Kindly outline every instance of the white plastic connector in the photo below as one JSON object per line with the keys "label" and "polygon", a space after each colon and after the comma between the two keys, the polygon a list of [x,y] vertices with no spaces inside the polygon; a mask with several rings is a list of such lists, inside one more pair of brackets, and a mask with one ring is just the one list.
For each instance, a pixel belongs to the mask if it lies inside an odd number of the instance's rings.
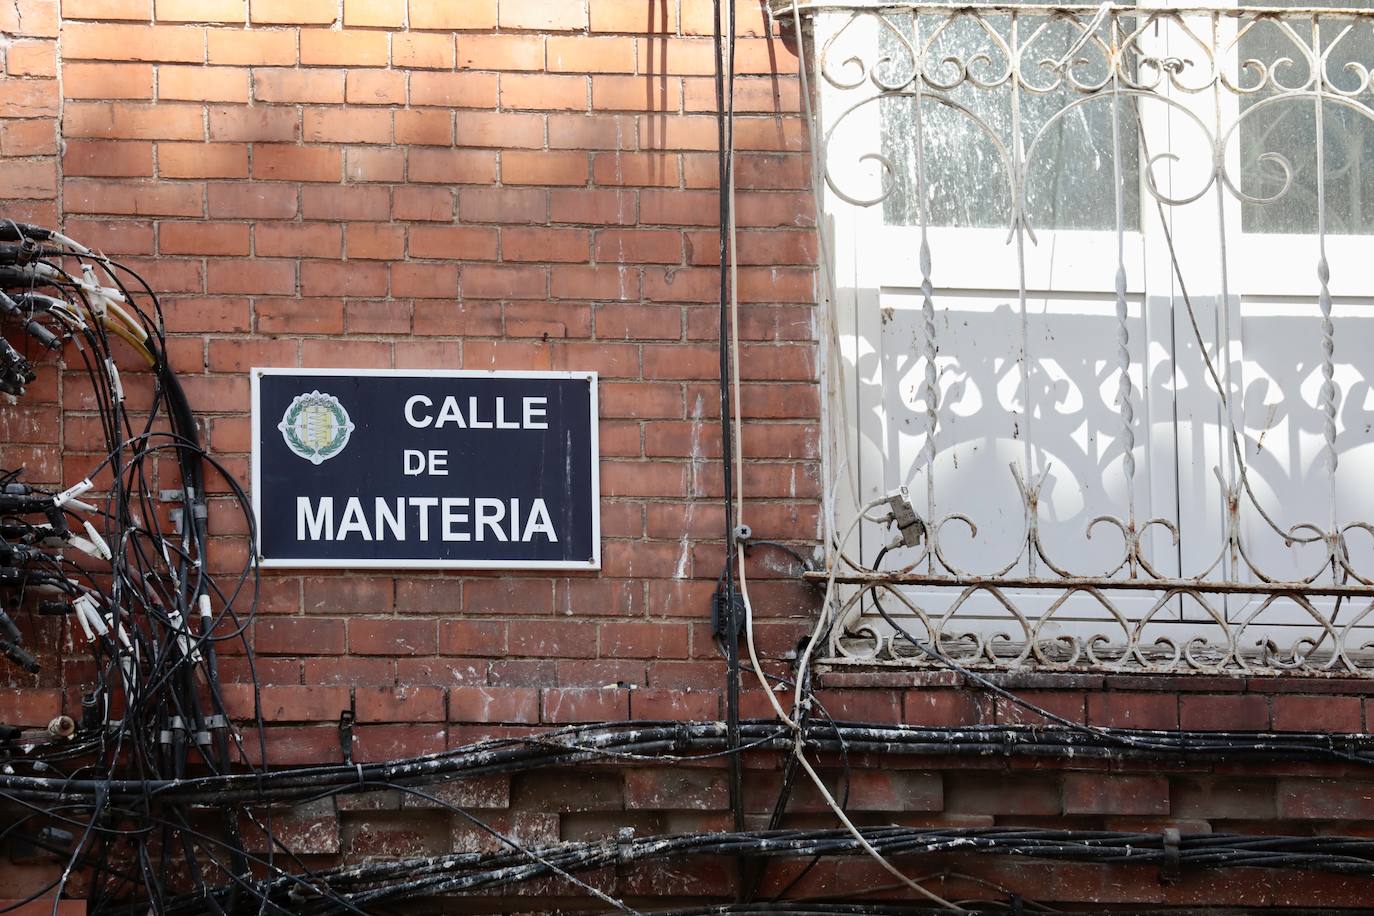
{"label": "white plastic connector", "polygon": [[202,593],[198,599],[198,608],[200,616],[204,619],[208,619],[212,617],[212,611],[210,602],[210,598],[208,594]]}
{"label": "white plastic connector", "polygon": [[77,535],[69,535],[65,542],[66,545],[73,547],[90,557],[97,559],[104,559],[96,545],[87,539]]}
{"label": "white plastic connector", "polygon": [[94,485],[88,477],[52,498],[54,505],[60,508],[86,492],[93,489]]}
{"label": "white plastic connector", "polygon": [[117,402],[122,403],[125,399],[124,391],[122,385],[122,381],[117,367],[112,357],[108,357],[105,361],[108,377],[109,375],[113,395]]}
{"label": "white plastic connector", "polygon": [[107,543],[103,538],[95,527],[87,520],[83,520],[83,526],[89,540],[92,544],[100,557],[108,561],[112,559],[112,553]]}
{"label": "white plastic connector", "polygon": [[108,635],[109,627],[99,613],[95,604],[88,596],[83,594],[73,602],[73,606],[89,639],[94,639],[93,632],[101,636]]}

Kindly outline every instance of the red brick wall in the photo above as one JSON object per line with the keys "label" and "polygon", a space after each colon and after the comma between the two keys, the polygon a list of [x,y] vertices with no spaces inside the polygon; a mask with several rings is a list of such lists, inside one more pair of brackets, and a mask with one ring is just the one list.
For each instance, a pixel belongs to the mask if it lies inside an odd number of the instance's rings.
{"label": "red brick wall", "polygon": [[[723,559],[717,372],[717,206],[711,0],[62,0],[61,23],[53,0],[0,0],[7,77],[0,86],[0,188],[5,214],[53,225],[132,264],[164,294],[172,354],[218,458],[247,477],[249,366],[550,368],[600,371],[604,569],[595,575],[268,575],[254,635],[272,763],[338,760],[338,712],[355,709],[357,759],[394,757],[448,748],[494,732],[621,718],[718,718],[725,672],[709,634],[710,596]],[[747,514],[756,535],[809,547],[818,535],[820,435],[813,281],[817,249],[794,46],[770,30],[757,0],[739,0],[737,121]],[[1033,768],[998,761],[854,760],[852,776],[859,820],[976,825],[1008,823],[1340,832],[1347,818],[1367,817],[1368,775],[1330,766],[1241,772],[1211,765],[1164,774],[1087,764]],[[585,839],[632,826],[641,833],[728,827],[723,770],[605,769],[498,777],[454,791],[496,826],[530,840]],[[1264,681],[1117,682],[1089,679],[1019,683],[1036,702],[1091,723],[1159,728],[1366,727],[1362,693],[1291,695]],[[280,816],[278,833],[313,862],[338,854],[440,852],[478,842],[445,812],[347,796]],[[26,399],[0,408],[0,466],[24,466],[34,482],[78,481],[97,460],[93,419],[79,381],[50,362]],[[836,717],[935,724],[1007,721],[1012,711],[937,677],[828,675],[822,699]],[[1153,872],[1118,872],[1114,883],[1095,882],[1090,870],[983,862],[959,866],[1050,899],[1165,899]],[[750,559],[761,652],[783,657],[803,631],[815,596],[762,551]],[[4,671],[17,690],[0,691],[0,722],[40,725],[72,703],[85,671],[77,663],[30,678]],[[1198,902],[1351,899],[1360,881],[1178,884],[1168,899]],[[243,528],[220,489],[210,516],[217,565],[233,569],[244,560]],[[727,871],[713,864],[626,879],[624,890],[696,893]],[[758,756],[745,780],[751,825],[762,823],[778,787],[777,759]],[[51,865],[11,862],[0,882],[17,894],[51,879]],[[243,658],[223,658],[229,701],[246,714],[253,701]],[[831,823],[814,797],[801,793],[797,823]],[[56,622],[27,642],[70,646]],[[745,714],[768,715],[763,696],[746,689]],[[809,878],[813,890],[835,885],[829,865]]]}
{"label": "red brick wall", "polygon": [[[247,477],[249,366],[548,368],[600,371],[604,565],[600,576],[270,576],[255,639],[272,720],[329,719],[356,703],[366,754],[430,750],[470,722],[552,723],[646,715],[716,716],[723,674],[709,635],[709,596],[723,560],[717,377],[717,169],[711,0],[462,0],[64,0],[56,66],[57,5],[0,0],[0,28],[35,36],[9,45],[0,151],[6,210],[50,224],[133,265],[165,296],[173,366],[182,374],[217,457]],[[771,32],[757,2],[741,2],[738,51],[740,275],[750,522],[759,536],[809,544],[818,533],[818,390],[812,309],[815,241],[794,49]],[[80,479],[95,459],[91,423],[75,375],[64,381],[65,426],[0,448],[0,464],[25,464],[32,480]],[[242,526],[223,502],[211,516],[220,566],[242,562]],[[759,583],[765,617],[798,613],[795,587]],[[277,750],[283,763],[318,752],[294,727]],[[247,670],[229,658],[225,675],[241,680]]]}

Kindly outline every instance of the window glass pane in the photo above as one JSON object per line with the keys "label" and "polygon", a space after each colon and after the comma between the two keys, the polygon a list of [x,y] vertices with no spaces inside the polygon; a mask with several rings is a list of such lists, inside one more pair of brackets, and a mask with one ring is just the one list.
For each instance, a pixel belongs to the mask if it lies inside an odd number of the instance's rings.
{"label": "window glass pane", "polygon": [[[1060,58],[1082,31],[1067,21],[1028,16],[1017,21],[1022,47],[1020,71],[1031,88],[1013,88],[1005,49],[988,35],[976,17],[965,13],[946,26],[927,51],[924,62],[932,83],[954,83],[963,65],[969,75],[949,90],[922,86],[921,121],[925,200],[931,226],[994,227],[1009,225],[1017,191],[1009,163],[1018,140],[1024,157],[1026,210],[1032,229],[1115,229],[1113,103],[1110,88],[1089,94],[1067,86],[1036,93],[1033,88],[1054,86],[1057,75],[1041,61]],[[919,222],[917,143],[918,128],[914,85],[881,99],[882,152],[895,169],[893,193],[884,201],[884,218],[888,224],[911,225]],[[1139,161],[1133,104],[1124,98],[1120,105],[1120,144],[1124,223],[1128,230],[1139,226]],[[1107,78],[1106,60],[1092,43],[1076,55],[1084,60],[1073,73],[1081,84],[1099,83]],[[892,58],[888,73],[910,73],[909,54],[893,30],[881,30],[881,53]],[[1010,16],[988,15],[981,22],[1010,45]],[[931,13],[919,17],[922,44],[947,20],[945,13]],[[887,19],[910,40],[914,34],[911,14],[891,12]],[[1105,24],[1099,34],[1107,36],[1111,27]]]}
{"label": "window glass pane", "polygon": [[[1310,93],[1299,90],[1313,77],[1307,57],[1315,44],[1310,17],[1288,17],[1283,22],[1261,21],[1249,29],[1239,41],[1240,60],[1252,60],[1267,68],[1277,84],[1242,96],[1240,103],[1240,183],[1243,194],[1265,202],[1246,200],[1242,206],[1243,231],[1258,233],[1315,233],[1318,227],[1317,196],[1316,104]],[[1346,103],[1328,102],[1322,105],[1326,226],[1328,234],[1374,234],[1374,125],[1369,86],[1362,94]],[[1320,36],[1324,50],[1329,49],[1325,73],[1337,90],[1351,91],[1361,88],[1363,75],[1347,66],[1368,67],[1374,57],[1374,20],[1321,18]],[[1262,72],[1254,65],[1240,72],[1238,79],[1243,89],[1259,85]],[[1364,8],[1368,0],[1324,0],[1323,7]],[[1257,0],[1257,5],[1275,7],[1292,5],[1271,0]]]}

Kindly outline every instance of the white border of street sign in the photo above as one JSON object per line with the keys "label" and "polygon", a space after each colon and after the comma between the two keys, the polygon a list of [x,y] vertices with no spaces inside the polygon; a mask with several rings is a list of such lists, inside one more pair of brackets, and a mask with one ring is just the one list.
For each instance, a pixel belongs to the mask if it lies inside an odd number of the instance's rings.
{"label": "white border of street sign", "polygon": [[600,484],[598,372],[515,370],[379,369],[264,367],[252,367],[250,371],[251,393],[251,472],[252,502],[255,530],[260,516],[259,504],[261,471],[259,445],[261,433],[260,378],[269,375],[285,375],[331,377],[377,376],[404,377],[585,379],[590,385],[590,420],[592,536],[592,555],[590,561],[389,559],[379,560],[269,559],[258,556],[259,567],[270,569],[464,569],[497,570],[599,570],[601,564]]}

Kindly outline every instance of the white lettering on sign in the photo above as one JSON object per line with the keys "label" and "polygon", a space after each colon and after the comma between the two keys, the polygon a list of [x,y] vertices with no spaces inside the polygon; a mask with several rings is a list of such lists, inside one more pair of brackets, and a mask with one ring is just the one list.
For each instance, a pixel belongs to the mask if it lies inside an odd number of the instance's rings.
{"label": "white lettering on sign", "polygon": [[521,406],[517,416],[511,417],[505,397],[497,396],[485,409],[477,396],[469,396],[466,400],[466,413],[457,396],[448,396],[443,399],[436,415],[433,400],[426,395],[414,395],[405,400],[404,411],[405,419],[410,426],[419,429],[433,428],[438,429],[448,426],[464,429],[548,429],[547,414],[547,397],[533,396],[521,398]]}
{"label": "white lettering on sign", "polygon": [[439,508],[439,525],[435,526],[443,541],[506,541],[527,543],[539,540],[555,543],[559,541],[544,499],[536,497],[525,510],[519,498],[503,499],[488,497],[376,497],[369,516],[360,497],[348,497],[336,521],[335,498],[297,496],[296,501],[296,533],[298,541],[343,541],[353,537],[363,541],[406,541],[407,520],[413,518],[417,523],[417,539],[422,542],[430,540],[432,510]]}

